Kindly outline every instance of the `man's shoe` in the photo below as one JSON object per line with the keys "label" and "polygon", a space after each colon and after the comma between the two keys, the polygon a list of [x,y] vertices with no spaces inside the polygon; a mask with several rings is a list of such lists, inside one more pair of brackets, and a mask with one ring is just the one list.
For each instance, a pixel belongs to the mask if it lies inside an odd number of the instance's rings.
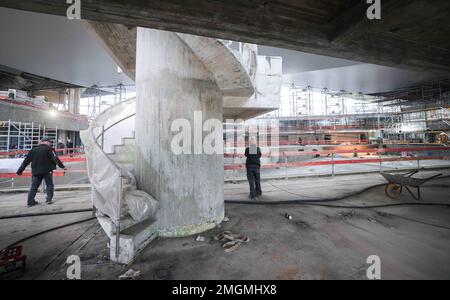
{"label": "man's shoe", "polygon": [[55,202],[51,201],[47,201],[46,204],[49,205],[53,204]]}
{"label": "man's shoe", "polygon": [[36,200],[34,203],[30,204],[28,204],[28,207],[32,207],[38,204],[39,204]]}
{"label": "man's shoe", "polygon": [[249,199],[254,200],[256,199],[256,196],[250,195],[249,194]]}

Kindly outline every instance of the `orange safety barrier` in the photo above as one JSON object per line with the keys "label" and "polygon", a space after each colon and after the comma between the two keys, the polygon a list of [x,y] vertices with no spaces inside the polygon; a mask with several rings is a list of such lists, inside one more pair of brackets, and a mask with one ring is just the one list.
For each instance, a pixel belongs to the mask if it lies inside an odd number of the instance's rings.
{"label": "orange safety barrier", "polygon": [[[284,167],[299,167],[310,166],[333,165],[353,164],[368,163],[378,163],[382,162],[405,161],[428,160],[439,160],[446,159],[450,158],[450,157],[438,156],[440,157],[416,157],[394,158],[370,159],[348,160],[335,160],[325,161],[303,162],[277,163],[269,164],[262,165],[261,168],[266,169]],[[245,164],[237,164],[235,165],[230,165],[224,166],[224,170],[242,170],[246,168]]]}
{"label": "orange safety barrier", "polygon": [[68,162],[82,162],[86,161],[86,157],[59,157],[60,159],[63,163]]}
{"label": "orange safety barrier", "polygon": [[[32,177],[32,173],[28,171],[29,172],[25,172],[20,176],[19,176],[15,173],[0,173],[0,178],[30,178]],[[61,177],[65,176],[65,171],[54,171],[53,174],[54,177]]]}
{"label": "orange safety barrier", "polygon": [[[0,152],[0,156],[8,156],[20,154],[26,154],[30,151],[28,150],[15,150],[17,151],[4,152]],[[84,151],[84,148],[80,148],[71,148],[53,149],[57,152],[61,152],[72,151],[80,150]],[[84,152],[73,152],[74,156],[76,154],[84,154]]]}
{"label": "orange safety barrier", "polygon": [[[279,141],[276,145],[282,146],[291,145],[303,146],[324,145],[329,145],[338,146],[343,143],[350,143],[354,145],[361,144],[368,144],[369,140],[352,140],[348,139],[350,140],[340,140],[336,141],[324,140],[303,140],[301,144],[300,145],[298,141]],[[248,146],[248,143],[229,143],[225,142],[225,145],[229,147],[241,147]],[[266,142],[267,146],[270,146],[270,138],[268,138]]]}
{"label": "orange safety barrier", "polygon": [[[412,152],[429,151],[450,151],[450,148],[445,147],[433,146],[427,147],[416,147],[410,148],[406,147],[398,148],[381,148],[383,149],[375,148],[364,149],[350,150],[333,150],[311,151],[282,151],[275,153],[263,153],[261,157],[292,157],[299,156],[322,155],[344,154],[365,153],[376,153],[380,154],[389,153]],[[238,154],[227,153],[223,155],[226,158],[241,157],[241,158],[246,156],[242,153]]]}
{"label": "orange safety barrier", "polygon": [[[429,146],[427,147],[413,147],[391,148],[379,148],[348,150],[334,150],[312,151],[297,152],[291,151],[283,151],[276,153],[264,153],[262,157],[289,157],[315,155],[353,154],[356,153],[374,153],[378,154],[408,152],[433,151],[450,151],[449,147]],[[370,158],[335,160],[319,161],[274,163],[262,165],[261,167],[266,169],[284,167],[299,167],[310,166],[333,165],[372,163],[377,163],[399,161],[435,160],[450,159],[450,156],[420,156],[416,157],[398,157],[376,158]],[[86,161],[86,157],[81,156],[77,157],[75,155],[82,155],[85,153],[74,153],[74,157],[66,156],[60,156],[61,161],[66,162],[79,162]],[[54,171],[54,176],[61,177],[68,173],[87,173],[87,170],[83,169],[69,169],[66,171]],[[0,178],[10,178],[31,177],[31,172],[24,172],[22,176],[18,176],[14,173],[6,173],[0,174]],[[224,165],[224,170],[240,170],[245,169],[245,164]],[[224,157],[229,158],[237,157],[242,158],[246,156],[243,154],[224,154]]]}

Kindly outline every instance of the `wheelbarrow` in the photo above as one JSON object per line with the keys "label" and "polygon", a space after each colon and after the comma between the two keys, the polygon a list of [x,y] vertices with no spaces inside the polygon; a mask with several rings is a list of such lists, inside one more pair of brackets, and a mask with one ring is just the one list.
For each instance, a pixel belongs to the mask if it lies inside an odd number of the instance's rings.
{"label": "wheelbarrow", "polygon": [[[415,200],[420,200],[421,198],[420,186],[425,183],[433,179],[441,176],[442,174],[435,175],[427,178],[413,178],[412,176],[418,173],[420,171],[416,170],[403,174],[398,174],[380,173],[389,183],[385,186],[385,194],[389,197],[393,199],[397,199],[400,195],[404,187]],[[412,192],[410,188],[417,188],[417,196]]]}

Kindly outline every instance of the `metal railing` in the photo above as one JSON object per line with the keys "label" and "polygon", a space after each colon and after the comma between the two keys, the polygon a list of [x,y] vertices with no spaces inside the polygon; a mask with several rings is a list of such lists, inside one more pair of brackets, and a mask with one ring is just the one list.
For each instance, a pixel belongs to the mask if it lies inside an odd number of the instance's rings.
{"label": "metal railing", "polygon": [[[340,174],[350,174],[379,172],[416,169],[419,170],[426,168],[434,169],[443,168],[450,168],[450,147],[442,145],[440,146],[416,147],[386,148],[377,146],[372,148],[354,149],[343,150],[343,149],[314,151],[285,151],[263,152],[262,157],[261,169],[270,170],[262,173],[262,179],[269,179],[265,176],[284,178],[302,176],[334,176]],[[225,181],[230,181],[245,179],[245,156],[241,153],[232,152],[224,155],[224,158],[228,160],[225,164],[224,170],[230,172]],[[336,169],[337,166],[359,166],[361,167],[351,170],[345,167],[338,173]],[[288,169],[293,170],[288,172]],[[423,162],[430,162],[427,164]]]}

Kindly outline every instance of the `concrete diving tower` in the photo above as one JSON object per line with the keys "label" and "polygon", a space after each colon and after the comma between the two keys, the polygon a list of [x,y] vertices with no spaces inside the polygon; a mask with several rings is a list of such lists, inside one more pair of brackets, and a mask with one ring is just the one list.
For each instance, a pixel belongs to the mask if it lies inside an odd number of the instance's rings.
{"label": "concrete diving tower", "polygon": [[[125,30],[121,29],[121,33],[129,33],[123,40],[131,40],[136,33],[136,70],[124,70],[130,74],[135,73],[137,92],[134,121],[134,147],[129,150],[134,152],[131,171],[135,175],[137,188],[149,195],[157,202],[157,208],[152,216],[156,221],[150,225],[160,236],[177,237],[192,235],[211,229],[221,222],[224,216],[224,199],[223,190],[224,176],[222,151],[215,153],[208,153],[194,149],[195,142],[201,141],[212,132],[203,129],[203,120],[217,120],[214,130],[219,138],[219,149],[223,150],[222,139],[223,134],[222,121],[224,117],[247,118],[278,108],[281,83],[281,58],[273,58],[273,67],[270,60],[264,57],[265,66],[258,74],[258,58],[255,45],[249,45],[245,54],[234,51],[217,39],[150,29]],[[188,153],[174,153],[172,146],[174,135],[173,125],[175,120],[183,120],[183,124],[189,124],[192,139]],[[86,25],[104,41],[104,45],[114,45],[114,49],[109,48],[109,53],[117,53],[120,42],[116,43],[105,42],[104,25],[92,23]],[[273,88],[267,96],[257,91],[257,81],[261,86],[265,83],[263,79],[267,79]],[[133,56],[121,53],[115,57],[126,57]],[[109,32],[117,25],[110,25]],[[90,175],[96,176],[94,169]]]}

